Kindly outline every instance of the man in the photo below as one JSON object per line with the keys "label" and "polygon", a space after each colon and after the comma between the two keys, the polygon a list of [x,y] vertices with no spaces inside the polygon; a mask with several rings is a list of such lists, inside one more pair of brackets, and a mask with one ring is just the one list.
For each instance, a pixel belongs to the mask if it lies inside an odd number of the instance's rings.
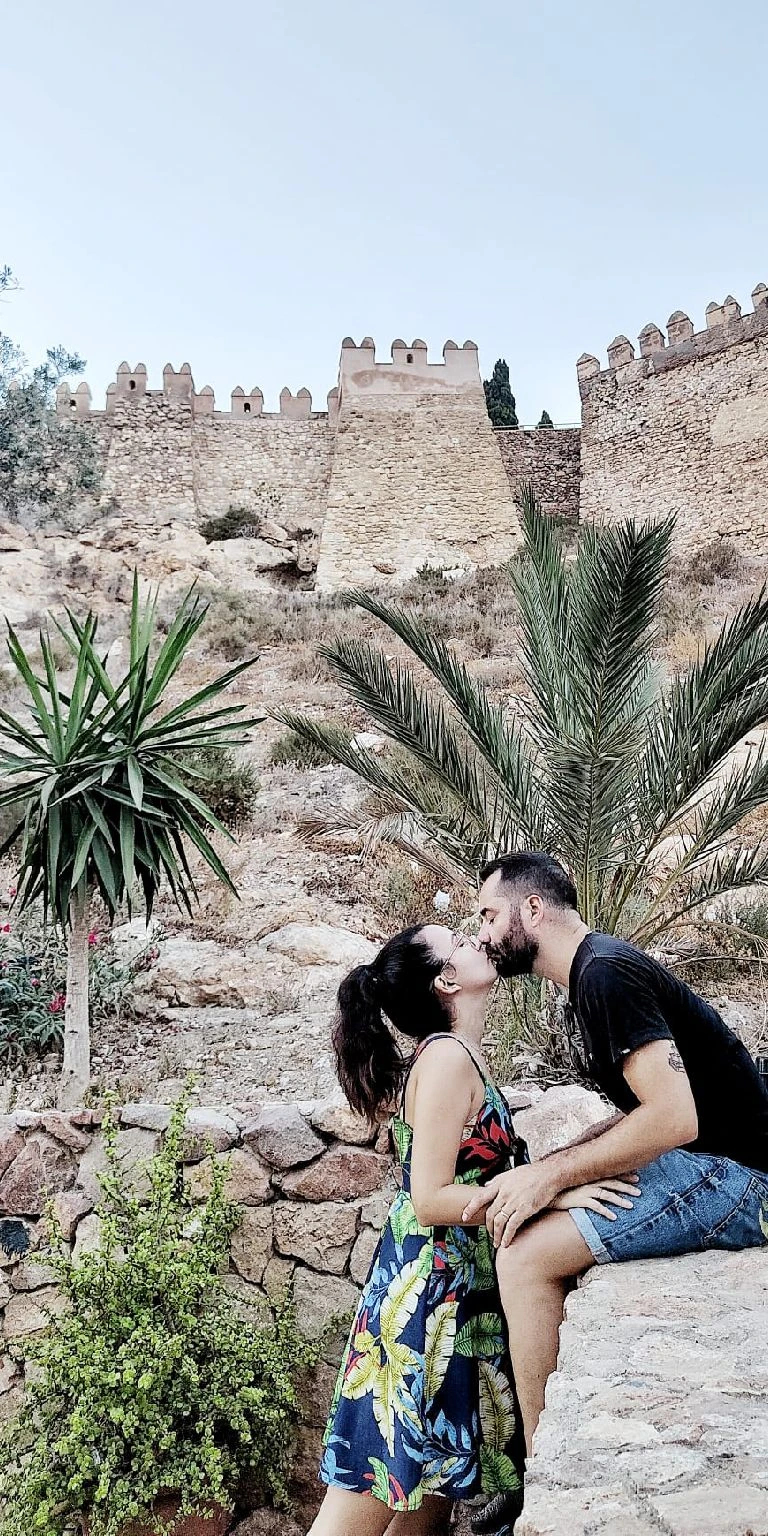
{"label": "man", "polygon": [[[711,1006],[654,960],[626,942],[590,930],[579,915],[575,887],[558,862],[543,853],[503,855],[480,871],[481,940],[502,977],[536,973],[566,988],[580,1029],[589,1073],[619,1112],[573,1143],[539,1161],[496,1177],[469,1201],[462,1219],[473,1220],[484,1211],[497,1248],[497,1269],[528,1452],[543,1405],[546,1380],[555,1366],[565,1297],[575,1278],[594,1264],[716,1248],[747,1248],[768,1239],[768,1093],[748,1052]],[[639,1194],[628,1209],[617,1208],[612,1219],[579,1209],[547,1212],[546,1208],[564,1189],[639,1170]]]}

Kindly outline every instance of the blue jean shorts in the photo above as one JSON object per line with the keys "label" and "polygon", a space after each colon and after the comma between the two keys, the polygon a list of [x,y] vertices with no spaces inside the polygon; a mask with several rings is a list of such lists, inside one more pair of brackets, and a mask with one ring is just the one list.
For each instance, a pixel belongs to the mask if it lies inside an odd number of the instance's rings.
{"label": "blue jean shorts", "polygon": [[768,1243],[768,1174],[746,1168],[728,1158],[674,1149],[638,1170],[640,1195],[632,1201],[632,1210],[615,1207],[616,1221],[576,1207],[568,1211],[597,1263],[641,1259],[714,1249],[743,1249]]}

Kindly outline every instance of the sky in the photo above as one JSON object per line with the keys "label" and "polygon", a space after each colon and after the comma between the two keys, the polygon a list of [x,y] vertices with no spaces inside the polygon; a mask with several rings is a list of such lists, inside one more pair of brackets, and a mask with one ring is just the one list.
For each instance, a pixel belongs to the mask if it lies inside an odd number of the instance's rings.
{"label": "sky", "polygon": [[184,0],[36,1],[5,7],[0,36],[0,265],[11,265],[22,287],[0,308],[0,324],[35,362],[58,341],[82,353],[97,407],[121,360],[147,363],[150,387],[161,387],[163,364],[190,362],[197,388],[210,383],[225,410],[233,386],[260,386],[272,411],[283,386],[309,388],[318,409],[335,382],[341,338],[372,335],[385,362],[394,336],[425,339],[436,362],[446,338],[476,340],[485,376],[499,355],[507,358],[521,422],[535,422],[544,407],[559,424],[579,420],[575,360],[584,350],[604,358],[609,341],[683,309],[702,330],[706,303],[733,294],[747,310],[755,283],[768,280],[768,7],[763,0],[634,0],[393,0],[374,6],[364,0]]}

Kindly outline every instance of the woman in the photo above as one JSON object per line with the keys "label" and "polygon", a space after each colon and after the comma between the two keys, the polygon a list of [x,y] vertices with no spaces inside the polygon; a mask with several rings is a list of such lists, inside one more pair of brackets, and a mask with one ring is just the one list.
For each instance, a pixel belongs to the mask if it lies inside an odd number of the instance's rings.
{"label": "woman", "polygon": [[[486,1006],[498,974],[477,942],[438,924],[411,927],[387,942],[372,964],[354,968],[340,985],[333,1040],[340,1082],[353,1109],[372,1119],[394,1104],[393,1134],[404,1182],[391,1207],[352,1326],[327,1424],[320,1475],[328,1491],[309,1536],[377,1536],[385,1530],[416,1536],[447,1531],[453,1500],[521,1488],[522,1443],[494,1271],[492,1242],[485,1228],[460,1226],[468,1188],[528,1157],[524,1144],[515,1138],[509,1107],[489,1077],[481,1050]],[[385,1019],[418,1046],[406,1062]],[[561,1196],[558,1203],[584,1204],[592,1189]]]}

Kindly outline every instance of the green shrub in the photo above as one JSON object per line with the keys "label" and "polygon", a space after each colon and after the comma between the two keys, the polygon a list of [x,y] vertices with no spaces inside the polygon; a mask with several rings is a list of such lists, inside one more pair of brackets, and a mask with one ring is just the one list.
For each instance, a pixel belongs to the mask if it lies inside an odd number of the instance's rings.
{"label": "green shrub", "polygon": [[[13,911],[0,924],[0,1064],[7,1066],[25,1057],[62,1047],[66,985],[66,944],[58,929],[43,923],[40,912],[33,909],[17,916]],[[133,978],[157,955],[156,940],[152,940],[127,957],[119,952],[109,933],[103,934],[96,927],[89,933],[90,1019],[114,1017],[130,1006],[129,993]]]}
{"label": "green shrub", "polygon": [[260,516],[251,509],[230,507],[226,513],[206,519],[200,524],[200,532],[207,543],[243,537],[253,537],[257,535],[261,520]]}
{"label": "green shrub", "polygon": [[318,1355],[297,1330],[293,1308],[288,1300],[271,1316],[244,1316],[244,1304],[227,1290],[222,1274],[237,1216],[224,1197],[225,1165],[213,1163],[211,1192],[203,1204],[194,1206],[180,1174],[187,1095],[177,1103],[162,1149],[148,1167],[149,1193],[141,1205],[117,1159],[116,1125],[108,1117],[104,1127],[108,1166],[102,1180],[100,1246],[73,1261],[63,1240],[52,1228],[50,1259],[67,1306],[41,1337],[23,1346],[32,1368],[22,1412],[3,1431],[0,1483],[0,1536],[69,1536],[83,1514],[89,1518],[91,1536],[118,1536],[129,1520],[150,1518],[155,1500],[166,1490],[181,1495],[183,1515],[214,1502],[232,1508],[245,1479],[274,1502],[285,1502],[292,1433],[298,1417],[298,1376]]}
{"label": "green shrub", "polygon": [[688,566],[688,572],[691,580],[701,586],[712,585],[717,581],[737,578],[741,574],[743,567],[743,559],[733,542],[726,538],[715,538],[705,544],[695,552]]}
{"label": "green shrub", "polygon": [[371,892],[372,899],[392,929],[404,928],[418,922],[439,922],[443,920],[434,908],[433,901],[438,882],[435,875],[430,871],[422,869],[413,870],[408,863],[398,863],[381,871]]}
{"label": "green shrub", "polygon": [[270,751],[269,762],[271,766],[280,766],[291,765],[301,768],[324,766],[332,762],[333,758],[318,745],[301,737],[294,730],[288,730],[276,739]]}
{"label": "green shrub", "polygon": [[176,767],[181,777],[204,801],[222,823],[232,830],[242,827],[249,819],[259,787],[253,766],[239,759],[231,749],[221,746],[211,746],[186,753],[177,760]]}
{"label": "green shrub", "polygon": [[235,661],[252,654],[260,647],[277,643],[284,638],[284,618],[273,606],[270,594],[251,594],[247,599],[238,592],[221,591],[206,595],[210,605],[202,632],[203,638],[210,650],[223,656],[226,660]]}

